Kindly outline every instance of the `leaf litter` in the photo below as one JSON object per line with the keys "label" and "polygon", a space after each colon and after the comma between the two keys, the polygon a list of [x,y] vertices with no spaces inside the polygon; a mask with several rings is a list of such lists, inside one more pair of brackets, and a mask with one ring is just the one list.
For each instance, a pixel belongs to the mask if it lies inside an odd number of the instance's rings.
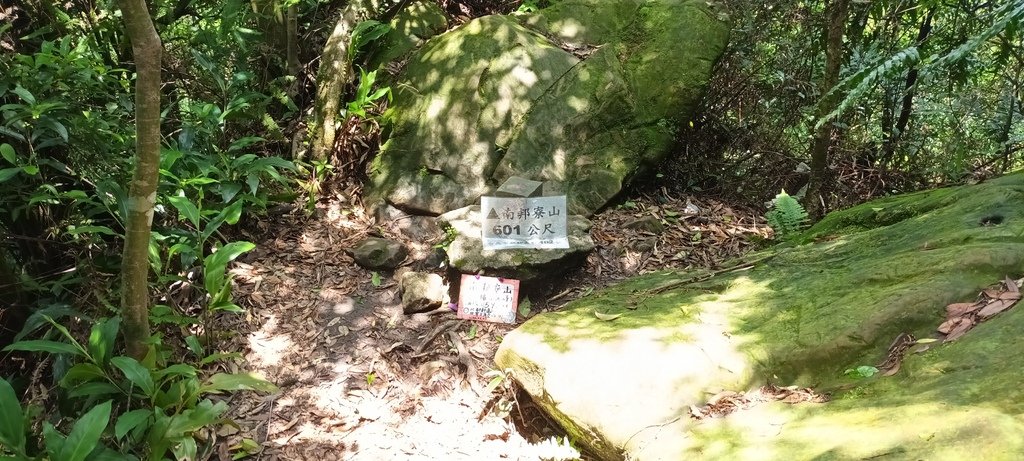
{"label": "leaf litter", "polygon": [[[1006,275],[999,285],[986,288],[981,291],[974,302],[959,302],[948,304],[945,308],[946,318],[936,329],[942,343],[954,342],[976,326],[1015,306],[1022,296],[1021,288],[1024,283],[1024,278],[1015,280]],[[899,371],[904,357],[908,351],[920,353],[930,349],[937,340],[928,338],[918,340],[910,333],[902,333],[893,340],[887,351],[885,360],[877,366],[883,376],[891,376]]]}
{"label": "leaf litter", "polygon": [[946,320],[937,327],[937,331],[943,336],[943,342],[947,343],[957,340],[977,325],[1015,306],[1022,296],[1020,289],[1024,282],[1024,278],[1013,280],[1007,275],[1000,285],[983,289],[974,303],[953,303],[946,306]]}
{"label": "leaf litter", "polygon": [[[218,317],[218,329],[229,339],[218,344],[222,350],[245,350],[245,360],[230,366],[261,373],[282,389],[276,395],[264,396],[242,394],[232,397],[232,417],[240,427],[224,430],[217,451],[222,453],[248,439],[257,442],[262,460],[497,459],[535,459],[539,449],[565,433],[493,366],[493,357],[502,337],[515,326],[455,320],[454,313],[403,315],[392,272],[372,272],[356,266],[346,250],[370,235],[399,239],[413,250],[412,261],[433,250],[434,241],[412,241],[390,224],[377,225],[352,198],[360,195],[356,189],[342,191],[318,204],[312,217],[304,217],[300,211],[255,225],[268,237],[245,236],[261,244],[234,263],[237,302],[247,310],[245,315]],[[592,233],[597,247],[580,270],[566,274],[565,280],[520,312],[520,321],[539,312],[557,309],[565,303],[630,276],[665,269],[711,269],[752,249],[772,234],[756,209],[728,205],[712,198],[672,197],[663,189],[655,195],[635,198],[629,207],[613,207],[594,217]],[[626,225],[648,216],[662,225],[650,229]],[[776,390],[763,395],[805,395],[796,390]]]}

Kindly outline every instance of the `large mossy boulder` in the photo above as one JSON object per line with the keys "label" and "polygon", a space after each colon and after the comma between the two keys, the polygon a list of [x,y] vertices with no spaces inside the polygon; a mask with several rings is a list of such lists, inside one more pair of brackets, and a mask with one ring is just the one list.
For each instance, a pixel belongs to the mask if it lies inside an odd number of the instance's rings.
{"label": "large mossy boulder", "polygon": [[[896,375],[856,381],[844,375],[844,370],[882,362],[893,339],[904,332],[928,339],[944,319],[946,304],[973,300],[981,288],[1024,274],[1024,172],[974,185],[885,198],[832,214],[802,235],[802,241],[751,255],[735,270],[709,275],[667,272],[638,277],[575,302],[560,311],[538,315],[505,337],[495,359],[577,440],[605,459],[746,459],[769,460],[816,459],[1018,459],[1024,450],[1024,348],[1019,347],[1020,332],[1024,330],[1024,311],[1018,307],[978,325],[955,342],[935,345],[925,353],[908,355]],[[809,386],[834,393],[832,402],[821,404],[767,404],[718,418],[692,420],[690,406],[702,406],[719,391],[745,391],[766,384]]]}
{"label": "large mossy boulder", "polygon": [[[688,121],[706,86],[713,64],[727,44],[728,27],[711,2],[700,0],[627,1],[565,0],[534,15],[481,17],[430,40],[413,54],[394,85],[394,100],[385,131],[386,141],[371,168],[370,203],[390,202],[400,208],[435,215],[474,203],[512,175],[560,183],[569,197],[570,212],[587,216],[606,204],[628,182],[668,155],[677,126]],[[572,11],[588,12],[572,20]]]}

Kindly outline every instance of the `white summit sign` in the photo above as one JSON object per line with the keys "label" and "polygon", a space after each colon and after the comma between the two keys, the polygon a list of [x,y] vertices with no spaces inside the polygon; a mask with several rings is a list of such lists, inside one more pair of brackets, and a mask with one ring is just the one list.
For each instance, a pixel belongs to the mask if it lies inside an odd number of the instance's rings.
{"label": "white summit sign", "polygon": [[487,250],[515,249],[520,248],[545,249],[566,249],[570,247],[567,236],[567,215],[566,196],[556,196],[528,197],[481,197],[482,232],[483,248]]}

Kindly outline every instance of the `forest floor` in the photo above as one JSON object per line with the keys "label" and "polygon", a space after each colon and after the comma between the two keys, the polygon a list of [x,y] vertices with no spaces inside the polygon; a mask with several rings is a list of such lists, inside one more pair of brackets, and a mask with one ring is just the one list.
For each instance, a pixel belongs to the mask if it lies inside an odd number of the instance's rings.
{"label": "forest floor", "polygon": [[[220,328],[232,332],[234,350],[246,351],[244,368],[261,374],[281,388],[273,395],[239,394],[232,399],[233,416],[241,429],[222,431],[221,459],[226,459],[228,448],[248,438],[261,447],[252,460],[459,460],[536,459],[541,441],[558,435],[558,428],[547,422],[537,409],[505,383],[489,391],[494,354],[503,335],[516,326],[457,320],[453,312],[403,315],[398,286],[389,273],[377,274],[356,265],[346,250],[367,235],[397,236],[386,223],[378,225],[348,198],[359,196],[350,189],[317,206],[312,217],[298,212],[261,225],[272,234],[234,268],[237,301],[249,312],[246,316],[225,317]],[[664,269],[712,268],[753,248],[771,233],[756,210],[704,198],[671,196],[662,190],[623,203],[594,216],[591,234],[597,245],[585,264],[532,299],[531,314],[557,309],[574,299],[633,275]],[[405,242],[411,250],[407,265],[428,253],[436,242]]]}

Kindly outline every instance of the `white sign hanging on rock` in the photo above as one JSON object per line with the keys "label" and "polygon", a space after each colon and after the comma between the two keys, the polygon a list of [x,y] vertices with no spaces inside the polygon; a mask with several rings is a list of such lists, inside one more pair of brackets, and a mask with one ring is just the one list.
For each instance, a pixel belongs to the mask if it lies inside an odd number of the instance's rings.
{"label": "white sign hanging on rock", "polygon": [[544,249],[569,249],[567,234],[567,215],[566,196],[556,196],[523,198],[519,197],[481,197],[482,233],[483,247],[487,250],[495,250],[521,248]]}

